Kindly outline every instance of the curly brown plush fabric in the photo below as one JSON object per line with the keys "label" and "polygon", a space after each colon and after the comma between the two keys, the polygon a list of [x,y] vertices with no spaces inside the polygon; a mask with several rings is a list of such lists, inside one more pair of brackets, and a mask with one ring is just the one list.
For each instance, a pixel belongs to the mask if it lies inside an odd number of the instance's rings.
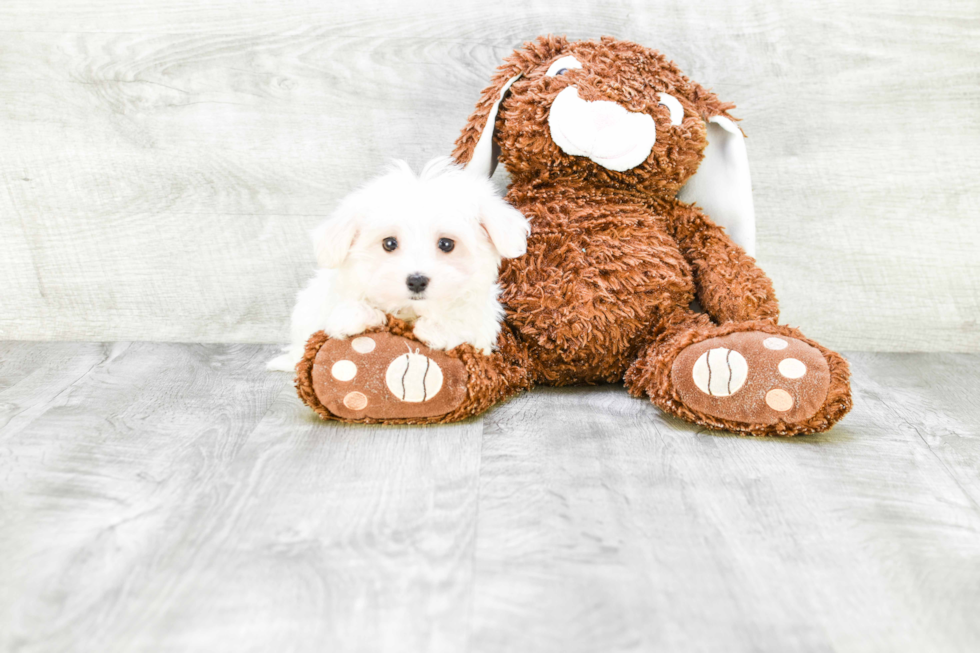
{"label": "curly brown plush fabric", "polygon": [[[706,120],[735,108],[687,78],[663,55],[636,44],[605,37],[600,40],[570,42],[563,37],[544,36],[513,53],[496,72],[457,141],[454,156],[461,164],[469,161],[503,85],[519,73],[497,113],[494,144],[512,179],[507,198],[533,225],[526,255],[503,263],[499,277],[508,314],[497,352],[488,358],[465,345],[446,353],[465,362],[468,377],[466,399],[450,413],[425,419],[385,419],[385,423],[451,422],[481,412],[507,396],[536,384],[561,385],[624,382],[633,396],[647,396],[666,412],[706,427],[759,435],[792,435],[827,430],[851,408],[848,365],[842,357],[778,323],[778,304],[770,280],[729,236],[697,207],[677,200],[676,193],[698,168],[706,145]],[[630,111],[653,116],[658,136],[650,154],[642,164],[622,172],[607,169],[585,157],[568,155],[552,139],[547,118],[553,100],[570,84],[576,85],[580,99],[615,101]],[[312,387],[313,359],[326,338],[321,333],[310,339],[305,360],[297,367],[299,395],[325,418],[336,418],[320,404]],[[784,347],[810,354],[801,380],[779,369],[761,370]],[[718,373],[728,374],[726,390],[739,405],[739,419],[722,418],[703,408],[729,399],[714,396]],[[688,369],[675,369],[680,353],[710,338],[716,353]],[[571,54],[584,66],[560,76],[545,76],[551,62]],[[669,109],[659,103],[660,92],[675,96],[685,111],[681,124],[671,126]],[[409,326],[395,319],[376,333],[412,337]],[[705,402],[693,394],[683,398],[673,379],[682,377],[690,388],[705,387]],[[755,389],[760,399],[751,404],[738,394],[739,383]],[[695,313],[689,308],[696,299],[706,313]],[[800,360],[785,369],[799,375]],[[804,408],[812,415],[788,419]],[[770,393],[758,385],[775,383]]]}

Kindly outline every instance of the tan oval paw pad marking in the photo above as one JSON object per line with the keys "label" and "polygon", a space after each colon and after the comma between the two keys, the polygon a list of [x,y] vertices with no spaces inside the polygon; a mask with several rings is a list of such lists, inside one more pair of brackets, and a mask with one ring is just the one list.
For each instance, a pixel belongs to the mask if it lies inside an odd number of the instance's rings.
{"label": "tan oval paw pad marking", "polygon": [[792,397],[787,391],[780,389],[773,389],[768,392],[765,399],[768,406],[776,411],[783,412],[790,410],[794,406],[794,401]]}
{"label": "tan oval paw pad marking", "polygon": [[363,410],[368,405],[368,399],[363,393],[355,391],[347,394],[343,400],[343,404],[348,408],[355,411]]}

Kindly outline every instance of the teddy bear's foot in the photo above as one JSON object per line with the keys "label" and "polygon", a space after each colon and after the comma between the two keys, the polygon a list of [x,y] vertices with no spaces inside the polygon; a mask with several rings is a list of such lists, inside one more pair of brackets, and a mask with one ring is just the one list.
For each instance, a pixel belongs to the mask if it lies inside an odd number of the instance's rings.
{"label": "teddy bear's foot", "polygon": [[851,407],[848,364],[840,355],[804,337],[799,331],[763,320],[714,326],[703,316],[680,317],[662,327],[659,336],[628,370],[625,381],[632,394],[649,396],[653,402],[667,412],[703,426],[749,434],[787,436],[825,431],[843,417]]}
{"label": "teddy bear's foot", "polygon": [[304,357],[297,366],[296,386],[300,398],[323,418],[351,422],[398,424],[418,424],[456,421],[481,413],[497,402],[530,385],[525,355],[518,347],[509,330],[502,333],[498,345],[501,350],[486,356],[468,344],[446,351],[432,349],[415,339],[410,326],[389,315],[388,325],[348,339],[331,339],[322,332],[315,333],[307,343]]}
{"label": "teddy bear's foot", "polygon": [[789,336],[776,336],[762,332],[737,332],[702,341],[687,347],[676,358],[670,370],[673,384],[684,404],[693,411],[724,420],[762,426],[801,422],[813,417],[825,403],[831,381],[829,366],[822,353],[814,347]]}
{"label": "teddy bear's foot", "polygon": [[316,354],[311,375],[313,390],[323,407],[333,415],[347,420],[406,418],[429,418],[444,415],[459,407],[466,395],[466,371],[462,361],[448,356],[445,352],[433,350],[419,342],[387,333],[373,333],[342,340],[327,339]]}

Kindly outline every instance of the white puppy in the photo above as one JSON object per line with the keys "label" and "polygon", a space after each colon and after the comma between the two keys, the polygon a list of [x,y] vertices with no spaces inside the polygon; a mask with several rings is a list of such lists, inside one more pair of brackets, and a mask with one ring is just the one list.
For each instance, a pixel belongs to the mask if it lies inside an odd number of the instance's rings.
{"label": "white puppy", "polygon": [[320,329],[333,338],[344,338],[384,324],[388,313],[414,323],[414,334],[424,343],[436,349],[449,349],[466,342],[488,354],[495,346],[504,312],[499,302],[498,269],[501,258],[515,258],[525,253],[529,222],[497,194],[487,177],[460,169],[448,157],[430,161],[417,177],[403,161],[395,161],[390,171],[345,198],[330,218],[312,233],[319,269],[307,286],[299,292],[291,320],[291,342],[282,355],[269,362],[269,369],[292,371],[303,355],[307,339]]}

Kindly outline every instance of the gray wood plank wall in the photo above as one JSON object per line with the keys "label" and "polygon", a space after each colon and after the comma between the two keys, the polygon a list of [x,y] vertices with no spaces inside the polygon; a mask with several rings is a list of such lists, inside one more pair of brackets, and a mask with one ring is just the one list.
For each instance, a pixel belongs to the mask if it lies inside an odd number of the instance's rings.
{"label": "gray wood plank wall", "polygon": [[565,33],[576,39],[608,34],[637,41],[668,53],[690,75],[739,105],[752,162],[759,221],[759,260],[775,281],[787,321],[832,346],[845,349],[980,351],[980,124],[980,5],[974,0],[774,2],[770,0],[651,1],[505,0],[473,5],[451,1],[355,3],[335,0],[210,0],[4,0],[0,13],[0,338],[219,341],[283,341],[293,294],[313,267],[306,233],[346,193],[394,156],[416,165],[446,152],[495,66],[516,45],[543,32]]}

